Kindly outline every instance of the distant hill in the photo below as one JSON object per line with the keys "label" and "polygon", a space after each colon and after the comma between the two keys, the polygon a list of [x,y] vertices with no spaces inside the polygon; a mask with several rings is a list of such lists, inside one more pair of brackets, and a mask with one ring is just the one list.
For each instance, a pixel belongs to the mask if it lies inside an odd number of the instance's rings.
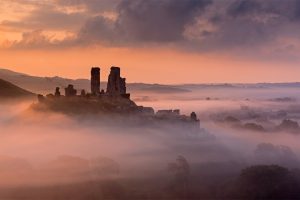
{"label": "distant hill", "polygon": [[35,94],[21,88],[7,81],[0,79],[0,99],[15,98],[32,97],[35,95]]}
{"label": "distant hill", "polygon": [[77,89],[87,89],[89,86],[89,81],[85,79],[79,79],[75,80],[58,77],[41,77],[33,76],[5,69],[0,69],[0,79],[6,80],[27,90],[32,91],[36,93],[43,93],[43,94],[47,93],[54,92],[56,86],[57,87],[65,87],[69,84],[73,84]]}
{"label": "distant hill", "polygon": [[[165,95],[174,94],[184,94],[189,92],[218,89],[260,89],[266,89],[275,87],[278,88],[300,88],[300,82],[291,82],[289,83],[255,83],[251,84],[245,83],[232,83],[234,84],[226,83],[215,83],[207,84],[203,83],[199,84],[180,84],[174,85],[158,84],[136,83],[127,83],[127,90],[134,95],[157,94],[167,94]],[[34,76],[23,73],[16,72],[6,69],[0,68],[0,79],[8,81],[26,90],[31,91],[35,93],[39,93],[44,94],[53,93],[56,87],[60,87],[63,94],[64,88],[69,84],[73,84],[75,88],[79,91],[83,89],[90,91],[90,79],[70,79],[56,76],[52,77],[42,77]],[[107,82],[101,82],[101,89],[107,90],[106,89]],[[107,77],[102,76],[100,80],[106,80]]]}
{"label": "distant hill", "polygon": [[192,92],[188,89],[183,88],[180,86],[167,85],[157,84],[153,84],[135,83],[131,83],[127,85],[130,90],[142,91],[154,93],[166,93],[164,94],[173,93],[179,93]]}
{"label": "distant hill", "polygon": [[[90,80],[86,79],[71,79],[59,77],[58,76],[52,77],[41,77],[33,76],[22,73],[16,72],[9,70],[0,68],[0,78],[6,80],[27,90],[32,91],[36,93],[43,93],[41,94],[53,93],[56,87],[61,87],[61,92],[63,92],[63,88],[72,83],[77,90],[85,89],[86,91],[90,91]],[[160,93],[176,93],[191,92],[186,88],[179,86],[155,84],[135,83],[128,83],[127,88],[129,92],[135,92]],[[106,89],[107,82],[101,82],[101,89],[107,90]],[[105,78],[101,76],[102,80]]]}

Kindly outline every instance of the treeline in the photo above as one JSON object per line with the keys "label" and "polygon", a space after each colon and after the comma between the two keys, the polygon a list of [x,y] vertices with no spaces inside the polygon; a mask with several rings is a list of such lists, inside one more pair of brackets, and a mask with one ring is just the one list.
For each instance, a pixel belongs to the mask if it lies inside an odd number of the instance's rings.
{"label": "treeline", "polygon": [[183,156],[178,156],[176,160],[168,164],[165,170],[156,175],[135,177],[128,177],[87,181],[79,183],[60,185],[23,187],[4,189],[0,189],[0,199],[25,199],[62,200],[66,199],[79,200],[96,200],[107,199],[111,200],[118,199],[134,200],[153,199],[157,200],[178,199],[192,200],[197,199],[300,199],[300,169],[290,169],[276,165],[261,165],[247,166],[235,162],[217,163],[211,163],[191,165]]}

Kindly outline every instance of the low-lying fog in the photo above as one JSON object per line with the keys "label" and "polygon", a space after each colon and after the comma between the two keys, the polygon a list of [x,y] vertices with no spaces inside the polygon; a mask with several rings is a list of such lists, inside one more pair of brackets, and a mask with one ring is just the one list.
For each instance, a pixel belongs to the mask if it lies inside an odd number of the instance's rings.
{"label": "low-lying fog", "polygon": [[270,86],[266,87],[250,86],[244,88],[240,87],[207,87],[197,88],[193,90],[189,87],[192,92],[169,94],[144,94],[139,93],[135,98],[139,104],[146,106],[152,106],[155,110],[162,109],[171,109],[176,108],[180,109],[183,114],[188,114],[195,110],[201,121],[201,127],[206,129],[218,138],[222,140],[223,143],[227,141],[235,143],[229,146],[234,147],[241,145],[243,147],[260,142],[270,142],[276,144],[288,145],[296,151],[299,147],[297,139],[299,135],[287,133],[284,130],[279,133],[260,133],[243,130],[235,130],[229,129],[225,126],[219,126],[214,121],[222,120],[229,116],[232,116],[246,122],[253,122],[268,127],[271,123],[274,126],[279,125],[283,119],[291,119],[297,122],[300,118],[300,87],[276,87]]}
{"label": "low-lying fog", "polygon": [[[29,109],[32,102],[28,101],[13,103],[6,102],[0,105],[0,186],[5,187],[36,186],[71,183],[109,178],[124,179],[156,178],[159,184],[170,177],[168,167],[170,163],[174,163],[179,155],[184,157],[190,166],[191,170],[191,177],[222,176],[222,174],[239,173],[241,169],[251,165],[260,164],[277,164],[291,169],[299,167],[300,145],[299,146],[300,133],[293,131],[278,128],[284,119],[290,119],[296,122],[300,119],[300,93],[297,88],[216,88],[196,90],[189,92],[165,94],[149,93],[142,93],[132,94],[138,105],[151,106],[156,110],[161,109],[180,109],[183,114],[189,115],[191,111],[195,111],[201,121],[202,132],[197,135],[191,135],[181,130],[172,129],[164,130],[148,127],[113,126],[111,122],[107,125],[96,117],[83,118],[72,117],[57,113],[39,113]],[[234,127],[229,119],[238,120],[240,124],[252,123],[262,126],[266,131],[260,131],[252,127],[246,126]]]}

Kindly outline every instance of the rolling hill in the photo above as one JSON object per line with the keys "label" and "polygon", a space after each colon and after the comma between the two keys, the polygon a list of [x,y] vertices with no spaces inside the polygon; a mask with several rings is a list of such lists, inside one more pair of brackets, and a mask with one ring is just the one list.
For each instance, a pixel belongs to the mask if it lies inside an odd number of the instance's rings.
{"label": "rolling hill", "polygon": [[0,79],[0,99],[15,98],[33,97],[35,96],[35,94],[21,88],[9,82],[2,79]]}
{"label": "rolling hill", "polygon": [[[81,89],[85,89],[86,91],[90,91],[90,80],[86,79],[71,79],[59,77],[58,76],[52,77],[43,77],[33,76],[22,73],[16,72],[6,69],[0,68],[0,79],[6,80],[27,90],[42,94],[53,93],[56,87],[61,87],[61,90],[69,84],[73,84],[76,89],[80,91]],[[164,93],[168,94],[173,93],[180,93],[191,92],[186,88],[182,88],[181,86],[167,85],[156,84],[134,83],[127,83],[127,88],[129,92],[138,93],[142,92],[146,92],[159,93],[159,94]],[[107,82],[101,82],[101,88],[106,89]],[[104,80],[105,80],[105,77],[100,77]]]}

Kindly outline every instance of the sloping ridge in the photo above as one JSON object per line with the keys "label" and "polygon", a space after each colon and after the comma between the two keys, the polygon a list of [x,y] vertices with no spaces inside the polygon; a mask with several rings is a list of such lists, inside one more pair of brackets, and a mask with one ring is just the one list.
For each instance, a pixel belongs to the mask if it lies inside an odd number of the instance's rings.
{"label": "sloping ridge", "polygon": [[36,94],[30,92],[15,85],[9,82],[2,79],[0,79],[0,98],[11,98],[28,97],[32,97]]}

